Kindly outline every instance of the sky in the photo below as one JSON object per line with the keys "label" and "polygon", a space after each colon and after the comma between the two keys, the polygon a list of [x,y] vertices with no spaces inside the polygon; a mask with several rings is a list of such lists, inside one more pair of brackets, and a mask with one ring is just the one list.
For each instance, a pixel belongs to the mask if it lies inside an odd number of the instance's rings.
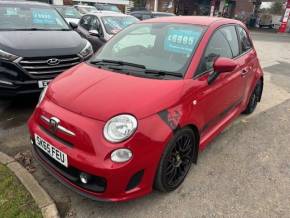
{"label": "sky", "polygon": [[260,8],[270,8],[272,3],[270,2],[262,2],[262,4]]}

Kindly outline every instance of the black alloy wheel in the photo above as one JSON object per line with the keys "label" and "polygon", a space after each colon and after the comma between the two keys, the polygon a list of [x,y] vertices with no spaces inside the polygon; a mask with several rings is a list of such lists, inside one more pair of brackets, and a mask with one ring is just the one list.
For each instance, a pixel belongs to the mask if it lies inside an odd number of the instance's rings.
{"label": "black alloy wheel", "polygon": [[166,192],[173,191],[181,185],[185,178],[191,167],[194,153],[195,143],[195,136],[192,130],[188,128],[184,128],[186,129],[179,130],[175,135],[171,141],[166,148],[162,156],[158,170],[155,180],[155,188],[161,191]]}

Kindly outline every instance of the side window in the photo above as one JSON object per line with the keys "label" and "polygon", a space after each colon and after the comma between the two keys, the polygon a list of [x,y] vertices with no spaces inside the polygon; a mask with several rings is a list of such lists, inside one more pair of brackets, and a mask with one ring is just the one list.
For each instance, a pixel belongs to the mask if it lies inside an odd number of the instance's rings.
{"label": "side window", "polygon": [[142,16],[142,20],[151,19],[152,18],[150,14],[143,14]]}
{"label": "side window", "polygon": [[80,26],[87,30],[90,30],[90,26],[91,16],[83,16],[82,19],[81,18],[79,25],[80,23]]}
{"label": "side window", "polygon": [[99,31],[100,25],[100,23],[97,17],[96,18],[95,16],[91,18],[90,26],[90,30],[95,30]]}
{"label": "side window", "polygon": [[247,51],[252,48],[252,45],[250,40],[245,30],[241,27],[237,27],[237,31],[239,36],[241,49],[241,53],[243,53]]}
{"label": "side window", "polygon": [[235,27],[233,26],[227,26],[220,29],[220,30],[223,34],[229,43],[233,54],[233,57],[237,57],[238,56],[240,52],[239,51],[239,43]]}
{"label": "side window", "polygon": [[233,58],[232,52],[229,43],[226,39],[223,33],[219,30],[213,34],[213,35],[209,42],[203,57],[201,61],[199,66],[198,73],[196,74],[201,74],[201,73],[209,71],[213,68],[213,64],[215,60],[219,57],[222,57]]}

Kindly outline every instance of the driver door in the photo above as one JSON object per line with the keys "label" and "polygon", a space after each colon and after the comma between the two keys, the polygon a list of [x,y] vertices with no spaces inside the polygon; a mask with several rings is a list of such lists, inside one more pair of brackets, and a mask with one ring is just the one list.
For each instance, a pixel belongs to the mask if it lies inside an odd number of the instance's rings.
{"label": "driver door", "polygon": [[220,57],[224,57],[233,59],[239,56],[239,45],[236,31],[234,26],[226,26],[215,31],[210,40],[200,63],[199,69],[196,76],[196,80],[200,81],[202,85],[200,87],[195,98],[198,102],[197,106],[203,115],[203,122],[204,124],[202,133],[205,133],[216,125],[233,111],[243,100],[245,89],[245,82],[241,75],[241,68],[239,65],[233,72],[221,73],[213,83],[208,84],[209,75],[213,72],[213,65],[215,60]]}

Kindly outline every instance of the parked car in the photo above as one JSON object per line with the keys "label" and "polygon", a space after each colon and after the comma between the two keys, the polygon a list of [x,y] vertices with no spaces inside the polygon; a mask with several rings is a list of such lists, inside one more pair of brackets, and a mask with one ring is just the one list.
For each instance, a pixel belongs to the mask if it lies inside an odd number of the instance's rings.
{"label": "parked car", "polygon": [[66,6],[56,5],[55,7],[59,13],[63,16],[68,23],[74,22],[72,23],[78,24],[81,17],[82,16],[77,9],[71,6]]}
{"label": "parked car", "polygon": [[283,17],[279,15],[273,15],[272,18],[272,28],[278,30],[280,28],[282,21]]}
{"label": "parked car", "polygon": [[120,9],[115,5],[111,4],[100,3],[96,3],[95,6],[97,10],[102,11],[108,11],[113,12],[122,13]]}
{"label": "parked car", "polygon": [[273,27],[272,22],[272,15],[268,14],[262,14],[260,20],[259,27],[261,28],[266,27],[271,28]]}
{"label": "parked car", "polygon": [[74,5],[75,8],[83,15],[85,14],[98,12],[98,11],[94,6],[82,5]]}
{"label": "parked car", "polygon": [[108,12],[102,11],[104,12],[99,12],[91,14],[84,15],[80,21],[77,30],[83,37],[90,41],[93,47],[94,51],[96,51],[114,35],[126,27],[134,23],[139,21],[138,19],[132,16],[123,14],[122,13]]}
{"label": "parked car", "polygon": [[74,31],[71,28],[59,13],[51,6],[47,4],[24,1],[0,1],[0,94],[2,96],[7,96],[27,93],[38,92],[47,85],[49,81],[65,70],[76,65],[90,57],[93,52],[91,44],[86,40],[82,38]]}
{"label": "parked car", "polygon": [[210,141],[221,132],[236,118],[242,113],[249,114],[253,112],[261,99],[263,86],[263,73],[247,29],[240,21],[214,17],[182,16],[178,17],[160,18],[131,25],[110,39],[89,62],[83,63],[67,71],[58,77],[43,91],[38,105],[30,119],[28,124],[35,155],[49,172],[62,182],[78,192],[95,199],[109,201],[123,201],[139,197],[151,192],[153,187],[163,192],[173,191],[181,185],[190,169],[192,162],[196,163],[199,151],[203,150]]}
{"label": "parked car", "polygon": [[160,12],[155,12],[149,11],[143,10],[145,11],[134,11],[129,14],[139,19],[140,20],[153,19],[151,18],[163,17],[174,16],[176,15],[172,13]]}

